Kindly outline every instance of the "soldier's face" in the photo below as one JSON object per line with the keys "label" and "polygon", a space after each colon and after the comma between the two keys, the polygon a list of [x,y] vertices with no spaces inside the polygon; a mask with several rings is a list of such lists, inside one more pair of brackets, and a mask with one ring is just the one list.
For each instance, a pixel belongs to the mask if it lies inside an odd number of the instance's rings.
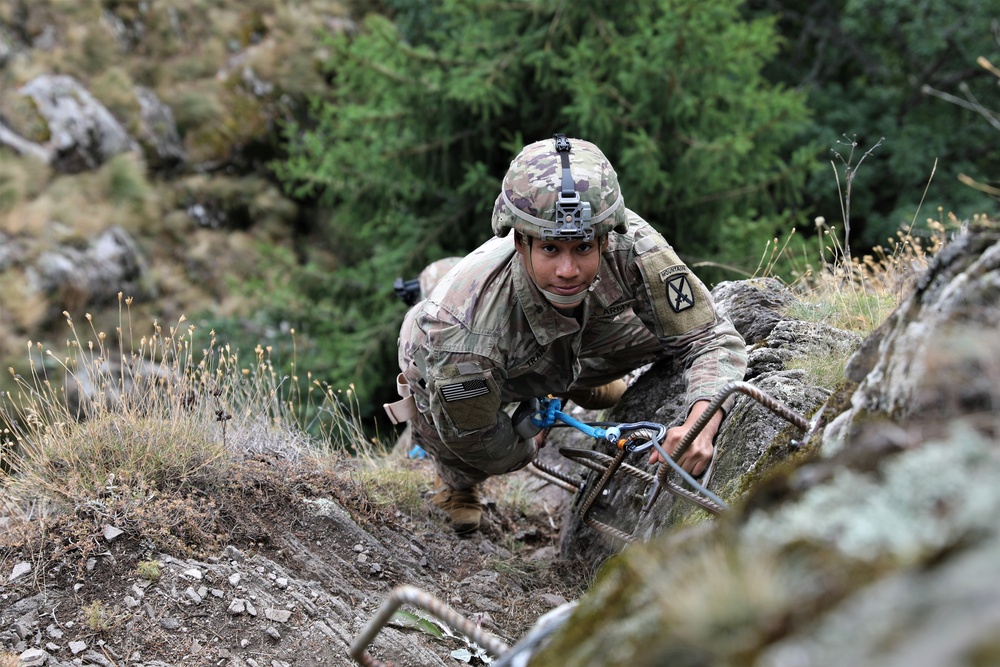
{"label": "soldier's face", "polygon": [[565,304],[560,304],[561,307],[574,307],[583,301],[599,270],[602,249],[596,241],[544,241],[532,238],[530,246],[519,234],[515,238],[515,247],[524,262],[529,274],[533,276],[536,286],[543,290],[566,297],[579,295],[579,300]]}

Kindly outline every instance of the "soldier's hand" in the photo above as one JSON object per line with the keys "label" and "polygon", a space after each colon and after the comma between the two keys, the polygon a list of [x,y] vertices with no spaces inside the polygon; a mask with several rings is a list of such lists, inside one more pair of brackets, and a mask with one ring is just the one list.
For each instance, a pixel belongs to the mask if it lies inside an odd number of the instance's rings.
{"label": "soldier's hand", "polygon": [[[717,412],[677,460],[681,468],[693,476],[698,477],[705,471],[711,461],[714,454],[714,438],[717,433],[723,417],[722,412]],[[668,429],[663,447],[667,453],[673,455],[681,441],[709,405],[709,401],[698,401],[693,406],[684,424],[679,426]],[[655,449],[648,460],[651,465],[662,461],[660,454]]]}

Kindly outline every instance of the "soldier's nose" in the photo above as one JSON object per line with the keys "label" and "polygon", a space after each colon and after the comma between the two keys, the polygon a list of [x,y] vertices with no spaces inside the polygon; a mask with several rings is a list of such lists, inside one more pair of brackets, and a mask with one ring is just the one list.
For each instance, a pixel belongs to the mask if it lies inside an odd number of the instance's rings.
{"label": "soldier's nose", "polygon": [[560,278],[572,278],[577,276],[581,272],[577,263],[571,256],[565,256],[557,263],[556,272]]}

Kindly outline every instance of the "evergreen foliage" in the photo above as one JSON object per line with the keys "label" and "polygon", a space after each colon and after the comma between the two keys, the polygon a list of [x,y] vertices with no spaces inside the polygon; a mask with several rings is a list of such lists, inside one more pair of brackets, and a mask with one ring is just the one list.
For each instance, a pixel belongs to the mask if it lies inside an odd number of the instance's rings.
{"label": "evergreen foliage", "polygon": [[[750,0],[746,5],[747,16],[779,16],[778,29],[785,38],[779,56],[765,66],[766,77],[807,93],[815,122],[808,135],[829,149],[841,148],[836,143],[856,136],[861,151],[885,139],[855,184],[852,221],[852,243],[863,249],[884,243],[901,226],[916,220],[921,235],[929,233],[923,221],[937,215],[938,206],[963,218],[997,210],[994,201],[957,180],[960,173],[983,183],[1000,175],[1000,153],[994,150],[997,131],[971,110],[930,95],[935,90],[966,100],[963,88],[988,109],[1000,109],[1000,91],[993,77],[975,62],[981,55],[1000,62],[1000,48],[996,40],[997,4],[960,0]],[[821,160],[803,191],[805,208],[813,215],[821,215],[831,222],[839,219],[840,205],[830,163]],[[937,159],[937,170],[919,216],[916,211]]]}
{"label": "evergreen foliage", "polygon": [[[324,232],[338,264],[331,274],[299,270],[293,278],[297,297],[280,305],[308,336],[330,340],[328,364],[336,367],[333,382],[356,382],[359,395],[377,403],[373,390],[395,375],[395,343],[404,308],[391,294],[394,277],[415,275],[428,262],[448,254],[464,254],[490,236],[489,214],[509,161],[524,144],[560,131],[598,143],[617,167],[627,205],[658,227],[690,262],[707,256],[753,270],[765,241],[786,231],[810,161],[819,147],[798,140],[808,121],[804,95],[766,82],[760,71],[778,52],[773,18],[741,20],[737,0],[660,0],[638,3],[581,0],[571,3],[537,0],[507,3],[395,0],[387,4],[396,21],[376,12],[366,16],[357,34],[330,39],[330,93],[312,103],[309,121],[287,127],[288,160],[274,166],[292,195],[314,199],[325,209]],[[337,305],[331,309],[314,307],[317,302]]]}

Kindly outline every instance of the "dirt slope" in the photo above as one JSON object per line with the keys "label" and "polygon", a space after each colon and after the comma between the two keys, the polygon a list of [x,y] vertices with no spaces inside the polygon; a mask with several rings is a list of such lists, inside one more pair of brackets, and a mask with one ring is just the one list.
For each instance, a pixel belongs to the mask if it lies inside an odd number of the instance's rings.
{"label": "dirt slope", "polygon": [[[229,517],[231,531],[206,545],[192,543],[171,553],[155,548],[151,537],[132,534],[128,525],[114,526],[80,510],[76,517],[22,524],[8,517],[0,560],[0,651],[20,657],[21,665],[92,665],[353,665],[347,649],[395,585],[410,584],[432,594],[507,643],[514,644],[543,613],[578,595],[592,572],[585,563],[558,560],[556,531],[567,496],[524,471],[486,485],[487,522],[482,533],[467,540],[454,537],[441,514],[425,503],[408,511],[377,501],[380,488],[347,462],[334,471],[316,471],[269,461],[270,470],[220,497],[199,499]],[[425,630],[390,627],[380,633],[370,653],[395,665],[482,664],[477,658],[452,657],[452,651],[472,648],[460,637],[437,638]],[[428,498],[433,474],[428,461],[404,462],[421,483],[421,493]],[[140,575],[149,562],[159,562],[158,576]]]}

